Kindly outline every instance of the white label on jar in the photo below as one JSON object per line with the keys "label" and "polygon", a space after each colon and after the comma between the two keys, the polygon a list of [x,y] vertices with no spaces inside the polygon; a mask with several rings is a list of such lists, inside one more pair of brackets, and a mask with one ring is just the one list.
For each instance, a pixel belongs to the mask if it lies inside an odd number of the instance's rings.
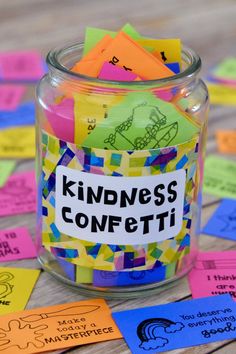
{"label": "white label on jar", "polygon": [[184,197],[186,174],[184,169],[153,176],[131,177],[120,177],[106,176],[83,172],[61,166],[57,166],[56,171],[56,225],[60,232],[79,239],[100,243],[123,245],[145,244],[165,240],[174,237],[180,232],[182,225]]}

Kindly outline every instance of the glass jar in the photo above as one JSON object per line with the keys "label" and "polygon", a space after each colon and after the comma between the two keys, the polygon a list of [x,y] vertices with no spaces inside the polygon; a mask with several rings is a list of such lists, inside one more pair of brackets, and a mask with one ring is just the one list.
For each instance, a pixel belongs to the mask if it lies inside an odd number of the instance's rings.
{"label": "glass jar", "polygon": [[74,73],[70,70],[80,58],[83,46],[78,44],[49,52],[47,59],[49,73],[43,77],[37,89],[38,101],[37,128],[37,180],[38,188],[37,243],[38,256],[43,268],[67,284],[77,287],[82,293],[117,298],[134,297],[158,291],[159,287],[183,276],[192,268],[198,249],[198,237],[200,230],[201,198],[204,154],[208,111],[208,93],[205,85],[198,75],[202,61],[191,49],[183,48],[181,73],[165,79],[146,81],[121,82],[101,80]]}

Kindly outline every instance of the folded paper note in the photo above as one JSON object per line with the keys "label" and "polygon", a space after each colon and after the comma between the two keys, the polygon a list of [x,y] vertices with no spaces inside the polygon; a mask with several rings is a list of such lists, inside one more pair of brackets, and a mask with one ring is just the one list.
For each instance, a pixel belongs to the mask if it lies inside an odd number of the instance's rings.
{"label": "folded paper note", "polygon": [[0,262],[13,261],[13,260],[31,258],[36,258],[36,250],[30,234],[26,227],[19,227],[19,228],[4,230],[0,231]]}
{"label": "folded paper note", "polygon": [[199,253],[193,270],[189,273],[188,278],[189,283],[193,298],[197,298],[209,296],[220,295],[228,293],[236,300],[236,251],[224,251],[220,252],[209,252]]}
{"label": "folded paper note", "polygon": [[179,111],[173,104],[158,99],[150,93],[137,92],[135,93],[129,93],[121,103],[108,110],[106,119],[102,120],[84,141],[84,146],[91,146],[99,148],[122,150],[142,150],[162,147],[174,145],[181,143],[190,139],[200,130],[193,120]]}
{"label": "folded paper note", "polygon": [[236,200],[228,199],[224,199],[220,204],[207,223],[201,232],[210,235],[217,236],[222,238],[229,239],[236,241]]}
{"label": "folded paper note", "polygon": [[100,93],[93,92],[89,95],[83,94],[74,94],[74,122],[75,126],[74,129],[75,135],[74,140],[76,144],[80,144],[84,143],[85,139],[93,132],[95,128],[97,129],[98,124],[104,121],[104,120],[107,115],[107,110],[115,104],[119,104],[123,99],[122,95],[116,94],[118,95],[103,93],[102,98]]}
{"label": "folded paper note", "polygon": [[218,296],[167,304],[153,307],[149,307],[113,313],[113,317],[121,331],[132,353],[141,354],[148,352],[149,354],[167,351],[175,349],[201,345],[207,343],[225,340],[226,339],[235,338],[236,334],[236,328],[235,324],[236,318],[236,305],[229,295]]}
{"label": "folded paper note", "polygon": [[14,111],[8,112],[10,111],[0,111],[0,129],[4,129],[14,127],[32,125],[35,123],[35,105],[33,101],[29,101],[22,104]]}
{"label": "folded paper note", "polygon": [[[0,315],[11,313],[11,312],[20,311],[24,309],[29,299],[31,293],[41,271],[34,269],[12,268],[4,267],[0,267]],[[0,319],[1,324],[0,327],[1,329],[4,323],[2,321],[3,317],[0,316],[1,320]],[[0,334],[0,347],[2,351],[1,342],[2,338]]]}
{"label": "folded paper note", "polygon": [[236,162],[213,155],[208,155],[205,161],[204,175],[204,179],[203,192],[215,195],[219,197],[230,198],[236,198],[236,181],[235,177],[236,173]]}
{"label": "folded paper note", "polygon": [[14,169],[16,165],[16,162],[13,160],[3,160],[1,161],[0,162],[0,187],[3,187],[11,173]]}
{"label": "folded paper note", "polygon": [[90,300],[70,303],[40,308],[36,308],[0,317],[0,347],[2,352],[8,354],[28,354],[48,352],[52,353],[55,350],[75,346],[121,338],[121,334],[112,318],[110,310],[104,300],[100,299]]}
{"label": "folded paper note", "polygon": [[41,55],[37,51],[31,50],[33,51],[14,51],[2,53],[0,51],[0,80],[11,81],[36,81],[40,79],[44,74],[44,70],[43,61]]}
{"label": "folded paper note", "polygon": [[0,131],[0,158],[35,158],[35,126],[25,126],[21,127],[6,129]]}
{"label": "folded paper note", "polygon": [[147,51],[140,45],[133,40],[128,35],[123,32],[119,32],[116,36],[97,58],[93,61],[93,65],[91,65],[87,68],[86,72],[81,72],[80,63],[74,66],[73,71],[81,73],[86,74],[93,77],[97,77],[101,69],[104,62],[109,62],[113,64],[113,65],[117,65],[128,71],[131,71],[136,74],[141,78],[146,79],[156,79],[165,77],[169,76],[173,76],[173,72],[169,69],[159,60]]}
{"label": "folded paper note", "polygon": [[21,85],[15,85],[4,84],[0,85],[0,111],[11,111],[15,110],[18,106],[26,90],[26,87]]}
{"label": "folded paper note", "polygon": [[216,132],[216,135],[218,148],[221,153],[230,154],[236,154],[236,130],[220,130]]}
{"label": "folded paper note", "polygon": [[36,196],[35,175],[33,170],[28,172],[19,172],[12,175],[8,180],[4,187],[0,188],[0,216],[12,215],[33,212],[35,212],[36,208]]}
{"label": "folded paper note", "polygon": [[[110,38],[114,38],[117,34],[117,32],[115,32],[98,28],[91,27],[87,27],[86,30],[85,36],[83,57],[92,51],[92,50],[104,37],[108,35]],[[127,23],[127,24],[123,26],[121,30],[127,34],[134,39],[142,38],[139,34],[131,25]]]}
{"label": "folded paper note", "polygon": [[108,62],[105,62],[102,67],[100,72],[98,76],[99,79],[107,80],[122,81],[133,81],[138,79],[138,76],[132,72],[131,71],[127,71],[118,66],[116,66]]}

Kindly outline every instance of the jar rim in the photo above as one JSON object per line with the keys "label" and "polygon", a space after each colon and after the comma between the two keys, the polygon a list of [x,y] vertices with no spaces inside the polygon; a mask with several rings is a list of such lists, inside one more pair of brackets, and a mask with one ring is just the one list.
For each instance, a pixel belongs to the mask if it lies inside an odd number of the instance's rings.
{"label": "jar rim", "polygon": [[159,86],[164,86],[167,84],[174,84],[176,85],[193,78],[200,71],[201,67],[201,58],[195,51],[188,47],[182,45],[182,59],[187,59],[190,63],[185,70],[177,74],[164,78],[154,79],[150,80],[130,81],[120,81],[100,79],[74,72],[61,63],[60,57],[73,51],[78,50],[78,51],[83,48],[84,43],[80,42],[81,43],[75,43],[64,47],[60,47],[50,50],[46,58],[46,62],[49,68],[55,69],[57,72],[66,75],[67,80],[69,79],[73,80],[80,79],[97,84],[116,85],[121,85],[125,87],[129,87],[133,85],[143,87],[152,85]]}

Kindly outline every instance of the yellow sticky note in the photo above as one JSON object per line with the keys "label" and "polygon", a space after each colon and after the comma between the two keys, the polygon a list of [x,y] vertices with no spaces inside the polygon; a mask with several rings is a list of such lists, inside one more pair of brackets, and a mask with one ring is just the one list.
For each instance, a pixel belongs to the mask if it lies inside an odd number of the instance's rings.
{"label": "yellow sticky note", "polygon": [[179,39],[153,39],[143,38],[141,39],[136,39],[137,43],[144,47],[150,47],[154,49],[153,53],[152,54],[154,55],[165,64],[170,63],[179,62],[177,63],[181,64],[181,40]]}
{"label": "yellow sticky note", "polygon": [[231,105],[235,106],[236,104],[236,89],[222,85],[218,84],[207,84],[210,96],[210,103],[214,104]]}
{"label": "yellow sticky note", "polygon": [[105,119],[106,115],[107,109],[115,104],[118,104],[123,98],[117,94],[101,94],[103,93],[95,94],[95,93],[90,95],[80,94],[75,94],[74,96],[75,102],[74,106],[75,128],[74,130],[75,134],[75,144],[82,144],[86,137],[93,131],[97,124],[101,122]]}
{"label": "yellow sticky note", "polygon": [[24,126],[24,127],[20,127],[2,130],[0,132],[0,158],[35,158],[35,126]]}
{"label": "yellow sticky note", "polygon": [[20,311],[24,309],[29,299],[30,295],[37,280],[39,276],[40,272],[39,270],[16,268],[0,267],[0,315],[11,313],[16,311]]}

